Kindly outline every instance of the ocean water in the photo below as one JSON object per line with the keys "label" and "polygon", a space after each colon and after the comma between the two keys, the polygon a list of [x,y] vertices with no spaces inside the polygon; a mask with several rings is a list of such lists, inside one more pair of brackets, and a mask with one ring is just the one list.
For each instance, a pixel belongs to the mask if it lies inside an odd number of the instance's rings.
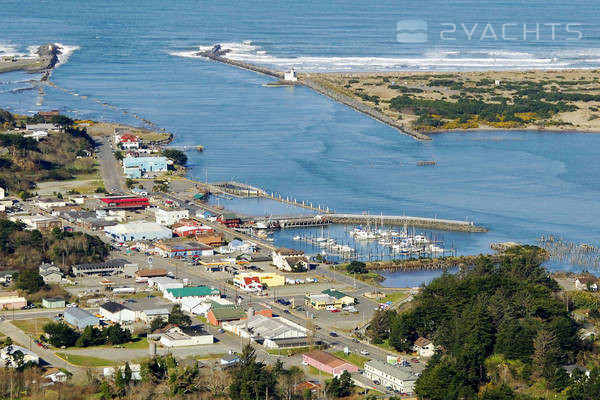
{"label": "ocean water", "polygon": [[[0,107],[22,113],[55,108],[79,118],[99,119],[142,125],[141,117],[175,134],[175,145],[205,145],[205,153],[189,152],[190,176],[213,181],[234,179],[343,212],[398,214],[471,220],[490,229],[485,235],[429,231],[462,254],[489,252],[489,243],[506,239],[532,244],[541,234],[555,234],[572,241],[598,244],[600,229],[598,134],[535,132],[478,132],[437,134],[430,143],[418,142],[307,89],[263,87],[271,78],[194,57],[193,52],[220,42],[235,50],[231,57],[284,69],[292,66],[302,71],[355,71],[538,68],[596,68],[600,66],[600,30],[594,18],[599,13],[600,3],[581,1],[500,1],[485,3],[476,0],[446,1],[266,2],[215,2],[183,0],[168,4],[157,0],[114,2],[64,0],[60,2],[4,0],[0,22],[0,54],[30,54],[32,47],[49,42],[63,43],[68,52],[50,79],[56,88],[29,81],[39,77],[18,72],[0,75]],[[419,20],[427,21],[426,43],[398,43],[398,21]],[[264,203],[236,203],[231,208],[261,215],[297,212],[288,208]],[[388,275],[388,285],[413,285],[433,275],[426,273]],[[293,229],[275,234],[277,244],[295,246]],[[416,167],[416,160],[436,160],[435,167]],[[549,263],[552,269],[579,269],[570,265]],[[331,227],[331,235],[343,236],[344,227]],[[523,30],[533,30],[539,24],[539,41],[531,31],[523,39]],[[440,32],[451,28],[457,29],[443,40]],[[555,38],[546,24],[555,24]],[[507,32],[504,39],[501,33],[504,24]]]}

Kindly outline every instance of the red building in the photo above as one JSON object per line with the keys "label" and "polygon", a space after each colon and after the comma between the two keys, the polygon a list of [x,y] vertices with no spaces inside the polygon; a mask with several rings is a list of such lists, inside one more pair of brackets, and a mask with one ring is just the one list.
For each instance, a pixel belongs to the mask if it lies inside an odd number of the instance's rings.
{"label": "red building", "polygon": [[148,197],[122,196],[113,196],[111,197],[106,197],[100,199],[103,204],[105,208],[124,209],[131,209],[146,208],[150,206]]}
{"label": "red building", "polygon": [[211,227],[204,225],[200,222],[192,219],[187,218],[183,218],[173,225],[172,229],[175,234],[180,237],[186,237],[198,235],[206,233],[210,233],[214,231]]}
{"label": "red building", "polygon": [[349,373],[358,372],[358,367],[351,363],[321,350],[313,350],[303,355],[303,363],[314,367],[323,372],[336,376],[342,375],[343,371],[348,371]]}
{"label": "red building", "polygon": [[218,217],[217,221],[231,228],[239,227],[241,223],[241,219],[234,214],[228,213],[227,214],[223,214]]}

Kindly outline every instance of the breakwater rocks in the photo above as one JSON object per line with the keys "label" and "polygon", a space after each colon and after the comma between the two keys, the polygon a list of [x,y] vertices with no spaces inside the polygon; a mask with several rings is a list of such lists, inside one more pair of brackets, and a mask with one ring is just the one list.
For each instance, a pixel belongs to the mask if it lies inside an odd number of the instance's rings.
{"label": "breakwater rocks", "polygon": [[38,47],[35,53],[38,57],[32,57],[22,58],[11,56],[4,56],[0,61],[0,73],[15,71],[25,71],[31,73],[42,73],[41,81],[46,81],[49,77],[50,73],[59,61],[58,55],[62,54],[59,46],[50,43]]}
{"label": "breakwater rocks", "polygon": [[385,225],[399,226],[408,225],[408,226],[429,229],[434,229],[452,231],[481,233],[488,232],[487,228],[475,225],[473,222],[432,218],[404,216],[399,216],[350,214],[329,214],[323,217],[333,223],[354,224],[381,223]]}
{"label": "breakwater rocks", "polygon": [[430,270],[443,270],[453,268],[461,268],[472,265],[479,256],[447,256],[449,257],[431,258],[426,258],[399,260],[379,261],[367,263],[367,268],[371,271],[407,271]]}
{"label": "breakwater rocks", "polygon": [[428,141],[432,139],[429,136],[413,130],[408,129],[401,123],[365,104],[351,97],[324,86],[310,78],[306,77],[301,79],[302,84],[334,100],[368,116],[376,120],[384,123],[396,129],[403,134],[406,134],[419,140]]}

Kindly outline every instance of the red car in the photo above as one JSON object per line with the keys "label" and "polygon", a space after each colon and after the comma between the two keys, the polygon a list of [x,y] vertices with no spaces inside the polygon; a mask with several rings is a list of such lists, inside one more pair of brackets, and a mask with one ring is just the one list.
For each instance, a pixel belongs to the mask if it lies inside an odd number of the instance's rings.
{"label": "red car", "polygon": [[341,311],[338,309],[334,309],[330,311],[333,313],[338,313]]}

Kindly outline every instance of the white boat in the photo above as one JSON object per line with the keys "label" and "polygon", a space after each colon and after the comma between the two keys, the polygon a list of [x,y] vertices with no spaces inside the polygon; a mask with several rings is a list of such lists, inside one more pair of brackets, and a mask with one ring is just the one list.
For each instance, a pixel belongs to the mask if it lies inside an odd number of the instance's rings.
{"label": "white boat", "polygon": [[294,240],[298,241],[302,239],[300,235],[297,235],[293,237],[293,241]]}

